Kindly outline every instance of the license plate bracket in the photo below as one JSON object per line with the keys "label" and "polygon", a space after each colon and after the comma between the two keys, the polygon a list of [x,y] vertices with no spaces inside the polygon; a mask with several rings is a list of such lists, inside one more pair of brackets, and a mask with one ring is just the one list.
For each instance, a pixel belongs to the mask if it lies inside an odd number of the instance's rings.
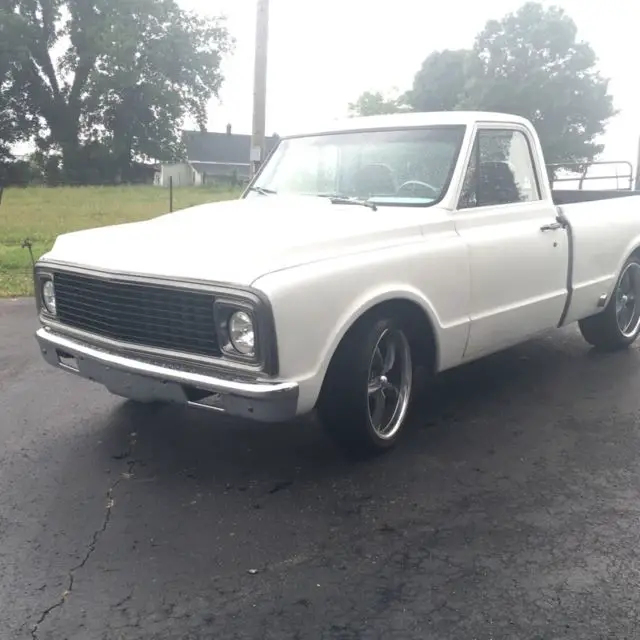
{"label": "license plate bracket", "polygon": [[102,384],[112,393],[119,396],[145,402],[162,402],[187,403],[188,399],[184,389],[179,383],[159,379],[125,371],[80,357],[77,361],[78,368],[81,374],[93,380]]}

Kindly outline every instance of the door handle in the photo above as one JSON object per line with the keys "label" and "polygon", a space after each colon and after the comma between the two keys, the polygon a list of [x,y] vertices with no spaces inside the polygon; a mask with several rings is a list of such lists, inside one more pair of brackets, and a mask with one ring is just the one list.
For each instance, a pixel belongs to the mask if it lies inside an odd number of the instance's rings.
{"label": "door handle", "polygon": [[541,226],[540,229],[543,232],[557,230],[564,228],[563,224],[559,222],[556,222]]}

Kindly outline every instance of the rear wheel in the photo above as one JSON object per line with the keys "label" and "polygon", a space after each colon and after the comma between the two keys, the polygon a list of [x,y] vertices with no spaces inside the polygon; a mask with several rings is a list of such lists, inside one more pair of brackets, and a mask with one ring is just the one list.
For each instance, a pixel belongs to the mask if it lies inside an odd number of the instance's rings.
{"label": "rear wheel", "polygon": [[640,259],[633,255],[625,264],[612,295],[604,311],[597,315],[584,319],[579,322],[580,331],[587,342],[595,347],[607,350],[616,350],[628,347],[635,341],[640,333]]}
{"label": "rear wheel", "polygon": [[411,347],[407,334],[400,323],[394,318],[377,318],[365,319],[350,331],[339,348],[329,368],[318,405],[318,411],[324,427],[337,444],[349,454],[359,457],[366,457],[384,452],[393,447],[406,422],[411,397],[413,370]]}

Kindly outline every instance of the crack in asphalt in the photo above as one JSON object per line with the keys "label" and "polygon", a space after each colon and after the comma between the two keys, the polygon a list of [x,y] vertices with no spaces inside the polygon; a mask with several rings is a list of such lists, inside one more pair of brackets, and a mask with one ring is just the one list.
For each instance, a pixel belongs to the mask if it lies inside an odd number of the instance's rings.
{"label": "crack in asphalt", "polygon": [[[67,586],[58,600],[43,610],[35,623],[30,630],[32,640],[39,640],[39,629],[51,613],[64,605],[68,597],[72,593],[74,586],[76,572],[83,568],[87,563],[95,551],[98,541],[107,528],[111,519],[112,511],[115,503],[113,496],[116,489],[122,481],[130,479],[133,475],[133,470],[137,461],[134,459],[127,460],[127,470],[121,474],[119,478],[110,486],[106,494],[106,505],[104,515],[101,526],[95,530],[92,536],[86,552],[81,561],[69,570],[67,578]],[[136,442],[134,433],[129,444],[129,449],[125,457],[131,457]]]}

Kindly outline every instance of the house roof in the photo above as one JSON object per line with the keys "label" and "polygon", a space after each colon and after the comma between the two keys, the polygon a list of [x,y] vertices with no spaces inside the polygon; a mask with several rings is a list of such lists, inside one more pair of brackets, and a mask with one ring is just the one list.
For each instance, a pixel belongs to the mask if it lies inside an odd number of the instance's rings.
{"label": "house roof", "polygon": [[[188,163],[201,162],[214,162],[234,164],[250,164],[251,135],[242,134],[192,131],[183,131],[183,142],[186,149]],[[266,138],[266,154],[270,152],[278,139],[274,137]]]}

